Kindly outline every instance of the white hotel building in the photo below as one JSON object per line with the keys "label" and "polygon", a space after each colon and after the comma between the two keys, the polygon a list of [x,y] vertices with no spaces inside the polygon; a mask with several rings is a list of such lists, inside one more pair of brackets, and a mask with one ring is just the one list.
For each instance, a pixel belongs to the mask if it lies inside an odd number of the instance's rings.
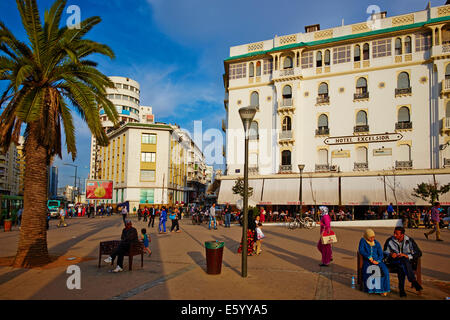
{"label": "white hotel building", "polygon": [[[250,203],[268,206],[299,205],[301,197],[303,205],[360,206],[378,206],[382,208],[391,202],[400,205],[426,205],[425,201],[411,195],[412,189],[422,182],[450,183],[450,177],[450,101],[450,4],[388,18],[385,13],[378,14],[374,22],[365,22],[323,30],[317,25],[305,27],[305,32],[278,37],[264,41],[230,47],[230,57],[224,61],[225,71],[224,77],[226,118],[224,128],[227,133],[226,160],[226,173],[221,178],[219,203],[235,203],[238,198],[231,190],[236,178],[243,175],[244,159],[243,125],[238,112],[239,108],[251,105],[258,108],[250,134],[250,186],[254,187]],[[450,205],[450,193],[440,198],[442,205]],[[298,164],[305,166],[301,176]]]}

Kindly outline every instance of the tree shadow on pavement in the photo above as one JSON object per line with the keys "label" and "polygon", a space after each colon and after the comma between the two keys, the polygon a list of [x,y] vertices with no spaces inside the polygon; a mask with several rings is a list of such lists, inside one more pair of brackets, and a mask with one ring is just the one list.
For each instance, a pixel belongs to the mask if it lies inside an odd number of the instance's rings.
{"label": "tree shadow on pavement", "polygon": [[30,270],[24,269],[14,269],[16,270],[0,275],[0,285],[1,285],[12,280],[17,277],[29,271]]}

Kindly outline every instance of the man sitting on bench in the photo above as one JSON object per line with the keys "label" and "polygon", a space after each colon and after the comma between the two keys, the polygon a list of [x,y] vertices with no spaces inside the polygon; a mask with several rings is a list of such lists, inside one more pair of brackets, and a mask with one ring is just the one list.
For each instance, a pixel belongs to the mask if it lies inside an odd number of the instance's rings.
{"label": "man sitting on bench", "polygon": [[116,256],[118,257],[117,263],[117,267],[111,272],[115,272],[115,273],[123,271],[123,263],[124,255],[128,253],[130,249],[130,247],[133,243],[137,243],[139,242],[137,230],[132,226],[132,222],[130,220],[126,220],[125,227],[122,232],[121,239],[120,243],[116,250],[111,254],[112,255],[103,261],[113,264]]}
{"label": "man sitting on bench", "polygon": [[423,288],[417,281],[413,269],[413,263],[418,261],[416,260],[423,255],[416,243],[412,238],[405,235],[405,229],[402,227],[396,227],[394,231],[394,235],[387,239],[384,246],[384,252],[386,257],[386,265],[397,268],[399,284],[400,297],[406,297],[405,288],[405,276],[411,282],[416,291],[420,292]]}

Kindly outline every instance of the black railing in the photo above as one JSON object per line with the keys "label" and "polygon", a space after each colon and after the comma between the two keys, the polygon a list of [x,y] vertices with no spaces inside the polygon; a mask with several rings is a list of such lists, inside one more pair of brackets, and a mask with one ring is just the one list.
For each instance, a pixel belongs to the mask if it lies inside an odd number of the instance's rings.
{"label": "black railing", "polygon": [[408,88],[404,88],[400,89],[396,88],[395,90],[395,94],[396,96],[398,95],[411,94],[412,92],[412,88],[410,87]]}
{"label": "black railing", "polygon": [[318,129],[316,129],[316,135],[329,135],[330,130],[329,129],[329,128],[322,127]]}
{"label": "black railing", "polygon": [[328,103],[330,102],[330,97],[328,96],[320,96],[318,97],[317,98],[317,104]]}
{"label": "black railing", "polygon": [[397,130],[406,129],[412,129],[412,122],[397,122],[395,126],[396,131]]}
{"label": "black railing", "polygon": [[368,99],[369,97],[369,92],[365,92],[367,93],[355,93],[354,96],[354,100]]}
{"label": "black railing", "polygon": [[354,127],[354,132],[357,133],[365,132],[369,132],[369,126],[367,125],[358,125]]}

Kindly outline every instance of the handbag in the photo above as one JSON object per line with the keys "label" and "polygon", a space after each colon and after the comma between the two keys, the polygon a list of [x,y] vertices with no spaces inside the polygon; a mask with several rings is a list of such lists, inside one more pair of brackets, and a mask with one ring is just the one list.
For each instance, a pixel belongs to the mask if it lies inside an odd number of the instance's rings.
{"label": "handbag", "polygon": [[335,234],[331,229],[329,233],[324,232],[321,237],[321,240],[322,244],[326,245],[327,244],[337,243],[338,242],[337,238]]}

